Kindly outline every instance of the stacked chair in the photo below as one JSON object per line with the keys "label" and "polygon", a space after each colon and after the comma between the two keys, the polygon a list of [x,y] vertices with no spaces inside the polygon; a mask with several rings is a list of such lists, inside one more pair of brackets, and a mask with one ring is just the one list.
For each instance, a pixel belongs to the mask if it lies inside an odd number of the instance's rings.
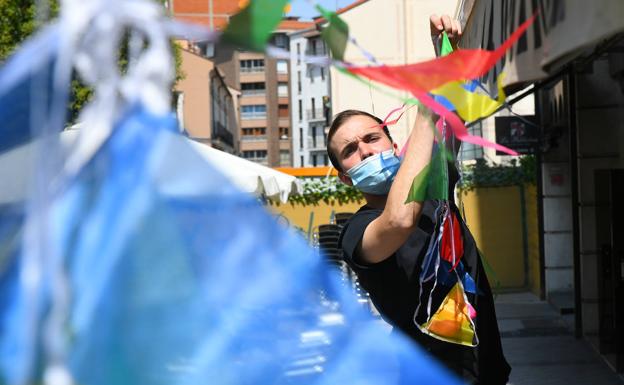
{"label": "stacked chair", "polygon": [[358,302],[364,306],[369,306],[370,304],[368,293],[361,288],[356,275],[343,259],[342,250],[339,244],[339,237],[343,226],[354,213],[336,213],[334,217],[334,223],[319,225],[315,234],[315,244],[318,248],[320,252],[327,260],[331,264],[337,267],[340,272],[343,284],[350,286],[357,296]]}

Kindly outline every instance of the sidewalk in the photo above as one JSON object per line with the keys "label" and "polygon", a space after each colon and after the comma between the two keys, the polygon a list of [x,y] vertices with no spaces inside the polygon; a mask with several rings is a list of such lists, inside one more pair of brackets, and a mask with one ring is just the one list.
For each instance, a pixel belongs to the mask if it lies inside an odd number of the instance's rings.
{"label": "sidewalk", "polygon": [[512,368],[509,385],[553,385],[557,384],[574,385],[624,385],[624,379],[616,374],[584,339],[575,339],[571,325],[558,314],[548,303],[541,301],[531,293],[499,294],[496,299],[497,316],[505,355]]}

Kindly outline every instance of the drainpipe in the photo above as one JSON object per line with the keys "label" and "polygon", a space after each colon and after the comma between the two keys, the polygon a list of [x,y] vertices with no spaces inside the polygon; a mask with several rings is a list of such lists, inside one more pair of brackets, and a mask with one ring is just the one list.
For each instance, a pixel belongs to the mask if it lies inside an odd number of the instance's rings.
{"label": "drainpipe", "polygon": [[570,152],[571,198],[572,217],[573,255],[574,291],[575,336],[577,339],[582,337],[582,301],[581,278],[580,241],[579,208],[578,173],[578,140],[577,138],[578,130],[576,114],[577,103],[576,98],[577,94],[576,85],[576,79],[574,71],[574,66],[570,66],[568,77],[568,93],[569,101],[568,105],[569,109],[568,115],[569,119],[570,137]]}

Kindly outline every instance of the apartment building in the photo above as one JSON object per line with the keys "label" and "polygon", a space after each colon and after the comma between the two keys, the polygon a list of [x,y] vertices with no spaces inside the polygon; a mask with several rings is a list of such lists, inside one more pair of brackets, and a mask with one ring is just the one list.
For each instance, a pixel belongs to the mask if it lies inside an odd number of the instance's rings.
{"label": "apartment building", "polygon": [[[245,158],[271,167],[292,166],[291,120],[289,60],[272,58],[262,53],[241,50],[222,43],[213,46],[199,42],[194,42],[199,48],[203,55],[212,60],[221,73],[227,86],[231,89],[241,91],[238,101],[239,125],[238,137],[240,142],[238,154]],[[197,23],[209,27],[221,29],[227,25],[229,18],[240,10],[239,1],[235,0],[205,1],[201,2],[189,0],[172,0],[169,5],[169,9],[173,16],[180,20]],[[283,49],[289,50],[289,33],[312,27],[312,22],[301,22],[295,18],[285,18],[275,31],[271,39],[271,44]]]}
{"label": "apartment building", "polygon": [[297,167],[322,166],[327,166],[329,162],[326,152],[327,130],[331,118],[330,103],[330,82],[329,71],[328,67],[309,64],[302,60],[303,55],[322,56],[328,56],[328,50],[316,27],[310,28],[290,33],[291,72],[290,70],[291,93],[290,102],[293,107],[291,113],[292,129],[293,166]]}
{"label": "apartment building", "polygon": [[185,77],[177,83],[175,88],[176,102],[176,110],[181,130],[190,138],[226,152],[235,154],[239,152],[238,137],[237,106],[238,92],[227,87],[222,74],[212,61],[204,57],[195,46],[181,42],[182,68]]}

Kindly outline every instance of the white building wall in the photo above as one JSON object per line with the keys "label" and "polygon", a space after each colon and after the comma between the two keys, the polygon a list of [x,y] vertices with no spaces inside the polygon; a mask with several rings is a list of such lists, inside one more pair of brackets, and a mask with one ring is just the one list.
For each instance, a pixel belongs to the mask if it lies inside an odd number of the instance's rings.
{"label": "white building wall", "polygon": [[[406,64],[432,59],[435,55],[430,35],[429,22],[429,14],[454,14],[458,0],[370,0],[339,15],[349,25],[350,33],[360,45],[375,56],[383,64]],[[331,74],[331,91],[332,113],[335,114],[347,109],[358,109],[370,112],[383,119],[393,109],[403,104],[398,98],[389,96],[338,72],[332,67]],[[404,143],[415,119],[415,108],[405,113],[397,125],[389,127],[392,136],[400,146]],[[348,45],[345,55],[345,60],[358,65],[370,64],[362,53],[352,45]],[[398,97],[408,97],[408,93],[396,91],[383,87],[389,93]]]}

